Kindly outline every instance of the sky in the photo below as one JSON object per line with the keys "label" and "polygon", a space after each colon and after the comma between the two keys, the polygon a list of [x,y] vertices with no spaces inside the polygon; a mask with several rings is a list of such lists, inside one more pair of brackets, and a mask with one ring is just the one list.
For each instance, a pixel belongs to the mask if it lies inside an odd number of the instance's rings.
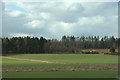
{"label": "sky", "polygon": [[3,9],[3,21],[2,36],[5,37],[22,37],[29,36],[34,37],[32,36],[38,37],[42,36],[48,39],[56,38],[57,39],[62,39],[60,38],[64,35],[69,35],[67,36],[73,35],[77,37],[83,36],[101,36],[99,37],[106,36],[113,36],[117,37],[118,35],[118,3],[116,2],[5,2],[2,7]]}

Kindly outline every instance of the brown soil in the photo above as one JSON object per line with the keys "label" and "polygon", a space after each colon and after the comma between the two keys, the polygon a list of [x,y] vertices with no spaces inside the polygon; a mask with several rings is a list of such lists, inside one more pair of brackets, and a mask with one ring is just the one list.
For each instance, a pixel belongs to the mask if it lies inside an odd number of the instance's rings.
{"label": "brown soil", "polygon": [[[109,49],[94,49],[95,51],[101,53],[99,54],[110,53]],[[81,51],[86,52],[87,52],[91,50],[92,49],[84,49]],[[115,52],[118,52],[118,49],[116,49]]]}

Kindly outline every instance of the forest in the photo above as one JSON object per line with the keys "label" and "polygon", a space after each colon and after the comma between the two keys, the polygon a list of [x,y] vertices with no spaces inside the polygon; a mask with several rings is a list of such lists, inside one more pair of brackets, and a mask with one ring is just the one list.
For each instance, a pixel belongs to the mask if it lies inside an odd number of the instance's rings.
{"label": "forest", "polygon": [[83,36],[79,37],[69,36],[64,36],[66,35],[62,36],[61,40],[53,39],[46,39],[43,37],[37,38],[39,37],[28,37],[30,36],[24,37],[18,37],[6,38],[2,38],[2,53],[5,54],[10,53],[8,54],[17,53],[15,54],[22,53],[36,53],[40,54],[51,53],[81,53],[81,50],[84,49],[108,49],[113,48],[117,49],[119,45],[118,46],[120,39],[116,38],[113,36],[110,37],[106,36],[100,38],[99,36],[89,36],[87,37]]}

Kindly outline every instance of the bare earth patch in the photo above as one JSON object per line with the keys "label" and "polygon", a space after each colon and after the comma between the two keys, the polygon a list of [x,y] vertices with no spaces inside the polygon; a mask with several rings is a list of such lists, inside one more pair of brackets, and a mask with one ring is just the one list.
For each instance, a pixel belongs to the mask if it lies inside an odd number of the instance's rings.
{"label": "bare earth patch", "polygon": [[[45,63],[52,63],[59,64],[55,62],[46,61],[40,60],[28,59],[23,59],[10,57],[1,57],[4,58],[16,60],[19,60],[30,61],[40,62]],[[59,63],[60,64],[65,64],[63,63]]]}

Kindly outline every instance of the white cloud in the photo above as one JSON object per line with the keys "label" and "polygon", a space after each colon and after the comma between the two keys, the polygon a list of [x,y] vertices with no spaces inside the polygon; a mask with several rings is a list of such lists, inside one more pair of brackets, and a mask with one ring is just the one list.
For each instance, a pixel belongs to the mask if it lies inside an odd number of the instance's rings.
{"label": "white cloud", "polygon": [[11,13],[10,11],[8,15],[13,16],[11,17],[16,17],[21,15],[23,13],[20,11],[11,11]]}
{"label": "white cloud", "polygon": [[33,35],[22,33],[10,33],[9,35],[12,37],[22,37],[33,36]]}
{"label": "white cloud", "polygon": [[41,12],[40,15],[43,19],[47,19],[45,20],[51,19],[51,15],[49,13]]}
{"label": "white cloud", "polygon": [[93,17],[82,17],[78,19],[78,24],[80,25],[84,25],[82,26],[87,25],[97,25],[105,23],[104,22],[104,17],[100,16],[95,16]]}
{"label": "white cloud", "polygon": [[73,24],[71,23],[59,22],[55,22],[49,25],[51,26],[47,29],[49,29],[49,32],[56,34],[59,33],[57,34],[61,34],[62,32],[62,34],[66,33],[70,34],[69,33],[73,32],[73,28],[72,30],[73,26]]}
{"label": "white cloud", "polygon": [[36,20],[32,20],[34,21],[29,22],[26,24],[24,25],[26,25],[30,28],[34,28],[32,29],[37,28],[43,28],[45,25],[45,21]]}

